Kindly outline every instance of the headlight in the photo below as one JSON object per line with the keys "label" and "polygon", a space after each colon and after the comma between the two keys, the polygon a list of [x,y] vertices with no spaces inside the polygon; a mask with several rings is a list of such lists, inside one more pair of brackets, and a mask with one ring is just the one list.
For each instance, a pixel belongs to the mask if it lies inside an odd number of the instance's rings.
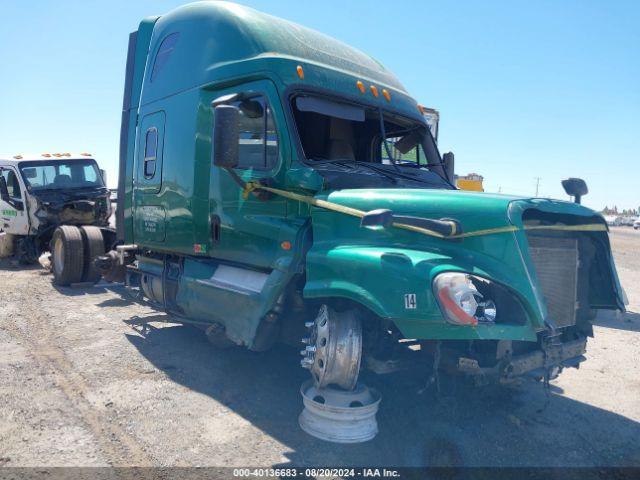
{"label": "headlight", "polygon": [[37,209],[34,214],[37,218],[41,219],[45,219],[49,217],[49,213],[47,210],[48,205],[46,204],[42,204],[42,206]]}
{"label": "headlight", "polygon": [[478,289],[478,285],[485,290],[488,285],[493,285],[487,280],[464,273],[452,272],[446,272],[437,276],[433,283],[433,290],[446,319],[450,323],[458,325],[476,325],[480,322],[491,323],[495,322],[498,312],[496,304],[494,300],[485,296]]}

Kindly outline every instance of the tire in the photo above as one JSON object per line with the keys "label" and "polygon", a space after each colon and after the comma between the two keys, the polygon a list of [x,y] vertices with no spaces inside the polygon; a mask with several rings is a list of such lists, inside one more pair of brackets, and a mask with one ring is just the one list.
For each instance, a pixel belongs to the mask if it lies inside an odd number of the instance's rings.
{"label": "tire", "polygon": [[95,268],[94,262],[95,258],[105,254],[104,240],[100,228],[93,226],[82,226],[80,229],[82,237],[84,250],[84,261],[82,277],[82,282],[90,282],[96,284],[101,278],[101,272]]}
{"label": "tire", "polygon": [[65,225],[57,228],[53,235],[51,243],[52,260],[54,279],[54,283],[61,286],[67,286],[73,283],[77,283],[82,280],[84,261],[84,250],[81,231],[78,227]]}

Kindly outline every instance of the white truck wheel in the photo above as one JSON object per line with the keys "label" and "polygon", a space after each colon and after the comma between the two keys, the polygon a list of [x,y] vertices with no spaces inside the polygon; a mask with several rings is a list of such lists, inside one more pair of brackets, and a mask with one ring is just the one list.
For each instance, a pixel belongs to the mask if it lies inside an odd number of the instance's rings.
{"label": "white truck wheel", "polygon": [[84,260],[84,250],[81,232],[78,227],[65,225],[58,227],[55,231],[51,242],[52,260],[54,279],[54,283],[61,286],[67,286],[71,284],[80,282],[82,279]]}
{"label": "white truck wheel", "polygon": [[104,240],[100,228],[93,226],[81,226],[80,230],[83,242],[84,260],[82,278],[82,282],[86,282],[97,283],[101,277],[101,272],[94,266],[94,261],[97,257],[105,254]]}

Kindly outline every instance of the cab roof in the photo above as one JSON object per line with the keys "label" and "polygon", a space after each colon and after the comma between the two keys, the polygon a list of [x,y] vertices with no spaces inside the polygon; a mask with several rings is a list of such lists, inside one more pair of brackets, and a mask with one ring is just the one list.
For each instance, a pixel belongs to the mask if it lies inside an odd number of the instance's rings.
{"label": "cab roof", "polygon": [[81,153],[77,154],[64,152],[66,153],[55,153],[33,154],[22,154],[6,155],[0,154],[0,163],[7,165],[16,165],[23,162],[38,161],[58,161],[63,162],[67,161],[93,159],[94,160],[93,156],[89,153]]}
{"label": "cab roof", "polygon": [[[332,83],[331,71],[337,76],[348,75],[393,91],[403,97],[409,95],[396,76],[375,59],[363,52],[328,36],[295,23],[226,1],[210,1],[188,4],[159,17],[146,19],[143,23],[155,22],[148,55],[141,104],[146,104],[189,89],[232,78],[268,70],[287,83],[300,80],[296,74],[296,64],[301,65],[306,73],[312,72],[304,82],[314,83],[313,69],[324,71],[317,83]],[[350,90],[356,89],[354,80]]]}

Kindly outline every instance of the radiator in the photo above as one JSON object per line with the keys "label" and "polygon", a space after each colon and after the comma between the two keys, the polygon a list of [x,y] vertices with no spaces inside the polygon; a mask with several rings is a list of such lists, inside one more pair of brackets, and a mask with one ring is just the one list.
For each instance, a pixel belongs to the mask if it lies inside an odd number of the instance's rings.
{"label": "radiator", "polygon": [[556,327],[563,327],[574,325],[576,321],[578,273],[578,240],[573,238],[550,237],[532,234],[528,235],[529,251],[546,304],[550,319]]}

